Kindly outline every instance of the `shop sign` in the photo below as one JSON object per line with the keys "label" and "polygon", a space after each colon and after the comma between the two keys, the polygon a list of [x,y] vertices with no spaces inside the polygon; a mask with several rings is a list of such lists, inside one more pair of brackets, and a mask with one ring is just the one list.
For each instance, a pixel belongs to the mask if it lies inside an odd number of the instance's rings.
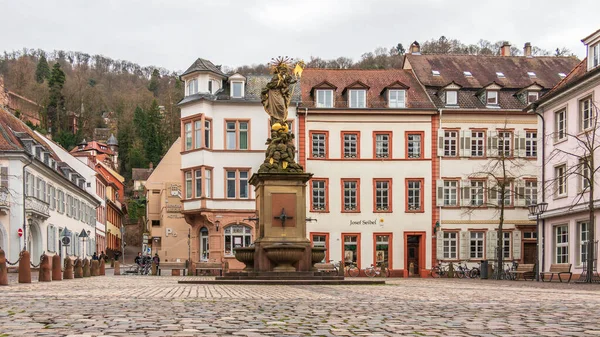
{"label": "shop sign", "polygon": [[354,226],[358,225],[363,226],[367,226],[376,225],[380,222],[379,219],[376,219],[372,220],[350,220],[350,226]]}
{"label": "shop sign", "polygon": [[181,211],[181,205],[179,204],[168,204],[167,207],[167,213],[180,213]]}

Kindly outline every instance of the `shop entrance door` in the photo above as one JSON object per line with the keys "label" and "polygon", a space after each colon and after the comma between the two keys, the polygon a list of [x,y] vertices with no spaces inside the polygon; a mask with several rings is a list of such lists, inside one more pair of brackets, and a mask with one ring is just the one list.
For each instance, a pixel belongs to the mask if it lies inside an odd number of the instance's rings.
{"label": "shop entrance door", "polygon": [[535,242],[525,242],[524,245],[523,260],[523,264],[535,264],[537,251]]}
{"label": "shop entrance door", "polygon": [[407,250],[407,259],[408,277],[420,277],[419,273],[420,267],[419,263],[419,259],[421,235],[408,235],[406,240]]}

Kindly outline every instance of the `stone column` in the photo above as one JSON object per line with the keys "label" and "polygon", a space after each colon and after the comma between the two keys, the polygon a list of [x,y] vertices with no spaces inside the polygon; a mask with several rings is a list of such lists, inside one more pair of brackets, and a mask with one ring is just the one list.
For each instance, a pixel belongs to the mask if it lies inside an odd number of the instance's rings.
{"label": "stone column", "polygon": [[51,282],[52,278],[51,277],[51,268],[50,261],[49,257],[45,254],[41,255],[41,260],[39,266],[39,276],[38,281],[41,282]]}
{"label": "stone column", "polygon": [[64,266],[65,264],[63,275],[63,279],[72,279],[74,278],[73,271],[73,262],[70,257],[65,257],[64,262]]}
{"label": "stone column", "polygon": [[74,278],[82,278],[83,276],[83,272],[82,263],[81,259],[77,258],[75,261],[74,270]]}
{"label": "stone column", "polygon": [[28,251],[22,251],[20,255],[20,260],[18,270],[18,283],[31,283],[31,276],[30,255]]}
{"label": "stone column", "polygon": [[118,261],[114,261],[114,275],[120,275],[120,263]]}
{"label": "stone column", "polygon": [[52,259],[52,280],[54,281],[58,281],[62,280],[61,260],[60,256],[57,254],[55,254]]}
{"label": "stone column", "polygon": [[5,253],[1,248],[0,251],[0,285],[8,285],[8,280],[7,269]]}
{"label": "stone column", "polygon": [[99,261],[97,260],[93,260],[91,263],[91,276],[98,276],[99,274]]}
{"label": "stone column", "polygon": [[91,276],[90,265],[89,260],[86,258],[84,258],[83,263],[83,277],[89,277]]}

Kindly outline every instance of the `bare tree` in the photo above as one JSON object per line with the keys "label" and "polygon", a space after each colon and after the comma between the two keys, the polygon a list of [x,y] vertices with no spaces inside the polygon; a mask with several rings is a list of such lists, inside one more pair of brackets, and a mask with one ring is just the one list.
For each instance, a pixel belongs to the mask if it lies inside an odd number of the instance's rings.
{"label": "bare tree", "polygon": [[570,133],[565,130],[558,130],[548,136],[555,140],[567,138],[565,145],[556,145],[547,158],[547,163],[553,163],[562,162],[566,163],[564,170],[558,171],[556,176],[546,182],[545,188],[549,188],[552,194],[559,193],[561,188],[566,188],[568,180],[577,180],[578,188],[577,196],[571,201],[570,210],[586,208],[589,216],[587,225],[588,229],[587,246],[585,265],[585,282],[592,282],[594,276],[596,249],[595,221],[594,213],[599,207],[595,205],[595,175],[600,169],[597,160],[600,155],[600,133],[598,121],[600,110],[597,104],[591,99],[582,101],[581,124],[581,133]]}

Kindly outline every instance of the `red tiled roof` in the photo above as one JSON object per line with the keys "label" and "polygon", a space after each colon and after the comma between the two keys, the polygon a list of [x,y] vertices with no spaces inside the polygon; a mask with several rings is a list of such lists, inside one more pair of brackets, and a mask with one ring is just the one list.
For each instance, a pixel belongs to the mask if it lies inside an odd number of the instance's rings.
{"label": "red tiled roof", "polygon": [[[90,151],[91,150],[95,150],[101,153],[104,153],[109,155],[113,155],[113,153],[109,146],[107,144],[98,142],[96,141],[91,141],[87,143],[87,145],[83,149],[78,146],[77,146],[70,151],[70,153],[74,154],[74,153]],[[104,146],[104,149],[100,148]]]}
{"label": "red tiled roof", "polygon": [[45,146],[46,142],[42,139],[22,121],[16,117],[10,112],[0,107],[0,150],[7,151],[24,151],[23,143],[15,136],[14,132],[22,132],[27,134],[38,143],[44,146],[45,150],[49,152],[52,157],[55,161],[60,162],[60,160],[54,152],[49,146]]}
{"label": "red tiled roof", "polygon": [[536,103],[540,104],[558,94],[565,89],[576,82],[584,76],[587,72],[587,58],[583,59],[576,67],[572,69],[570,73],[564,78],[559,82]]}
{"label": "red tiled roof", "polygon": [[335,86],[334,93],[334,101],[337,107],[345,107],[337,103],[344,103],[348,101],[347,96],[343,94],[346,88],[353,86],[358,87],[357,83],[361,83],[363,87],[367,85],[367,108],[381,108],[386,106],[385,96],[381,94],[384,89],[389,86],[398,86],[398,82],[408,87],[407,91],[406,104],[407,108],[414,108],[433,109],[434,107],[424,90],[415,77],[411,70],[394,69],[376,70],[344,69],[319,69],[309,68],[304,70],[301,81],[301,92],[302,102],[306,105],[310,105],[312,101],[316,100],[312,91],[314,87],[325,82]]}
{"label": "red tiled roof", "polygon": [[[418,55],[408,54],[406,60],[424,86],[442,87],[453,81],[465,88],[481,88],[495,81],[507,89],[520,89],[528,86],[535,82],[547,89],[551,88],[561,80],[559,73],[567,73],[576,66],[579,61],[571,57],[541,57],[465,55],[450,55],[432,54]],[[466,77],[463,71],[470,71],[473,77]],[[433,76],[432,69],[440,72],[439,76]],[[497,72],[504,73],[504,78],[498,78]],[[535,72],[535,77],[528,76],[528,72]]]}

